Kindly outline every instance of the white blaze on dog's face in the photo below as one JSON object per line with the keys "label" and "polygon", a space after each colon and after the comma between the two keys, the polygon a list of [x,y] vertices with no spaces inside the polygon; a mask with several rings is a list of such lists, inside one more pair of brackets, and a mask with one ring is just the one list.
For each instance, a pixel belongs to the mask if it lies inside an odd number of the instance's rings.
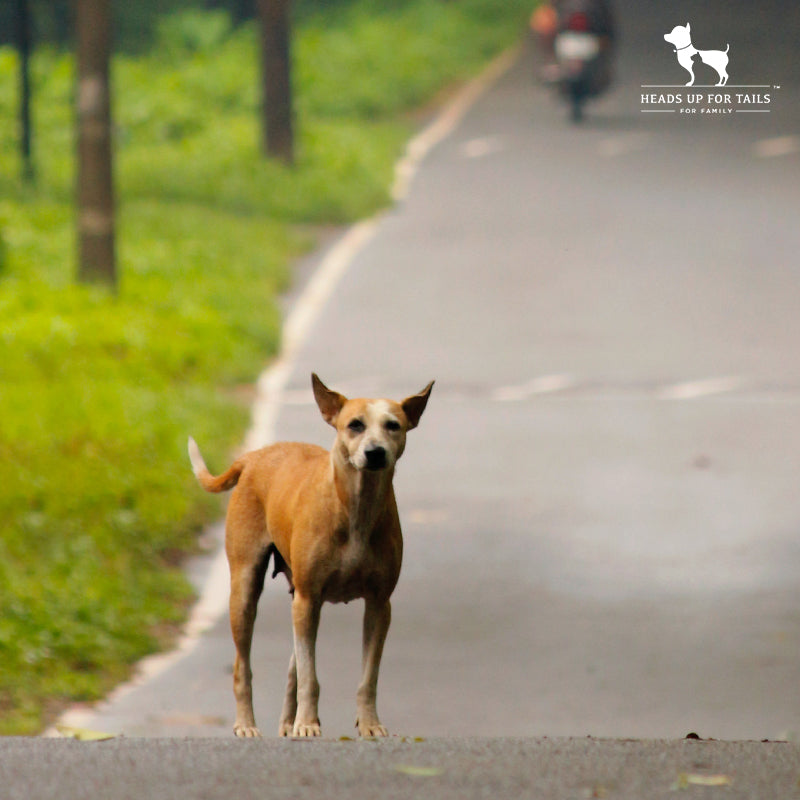
{"label": "white blaze on dog's face", "polygon": [[324,386],[316,375],[311,375],[315,398],[324,419],[337,430],[337,454],[356,470],[379,471],[392,469],[404,451],[407,431],[416,427],[424,410],[433,385],[433,381],[421,393],[410,397],[400,403],[386,399],[348,399]]}
{"label": "white blaze on dog's face", "polygon": [[345,405],[339,415],[336,426],[341,449],[352,466],[358,470],[378,471],[393,468],[397,460],[404,451],[407,426],[406,418],[399,404],[383,399],[377,400],[352,400]]}

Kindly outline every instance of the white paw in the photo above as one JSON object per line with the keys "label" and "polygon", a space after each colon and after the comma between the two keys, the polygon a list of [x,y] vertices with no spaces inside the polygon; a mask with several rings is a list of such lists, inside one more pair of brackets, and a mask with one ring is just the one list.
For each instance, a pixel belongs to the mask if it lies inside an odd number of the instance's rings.
{"label": "white paw", "polygon": [[292,736],[297,738],[316,737],[321,737],[321,728],[319,722],[303,723],[295,722],[292,732]]}
{"label": "white paw", "polygon": [[356,725],[360,736],[366,738],[386,737],[389,735],[388,730],[384,726],[377,722],[372,724],[367,724],[357,721]]}
{"label": "white paw", "polygon": [[256,726],[248,726],[236,724],[234,727],[234,733],[237,738],[261,738],[261,733]]}

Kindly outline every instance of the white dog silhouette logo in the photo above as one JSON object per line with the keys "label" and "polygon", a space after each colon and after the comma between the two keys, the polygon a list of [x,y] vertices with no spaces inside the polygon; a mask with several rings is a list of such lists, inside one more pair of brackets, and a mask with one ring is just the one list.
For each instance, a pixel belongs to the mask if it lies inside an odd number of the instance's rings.
{"label": "white dog silhouette logo", "polygon": [[695,55],[699,55],[701,62],[711,67],[718,73],[719,80],[715,86],[725,86],[728,81],[727,67],[729,59],[728,55],[729,43],[724,50],[697,50],[692,43],[690,33],[690,25],[687,21],[686,27],[677,25],[670,33],[664,35],[664,39],[675,47],[675,51],[679,64],[690,73],[690,79],[686,86],[693,86],[695,79],[693,61]]}

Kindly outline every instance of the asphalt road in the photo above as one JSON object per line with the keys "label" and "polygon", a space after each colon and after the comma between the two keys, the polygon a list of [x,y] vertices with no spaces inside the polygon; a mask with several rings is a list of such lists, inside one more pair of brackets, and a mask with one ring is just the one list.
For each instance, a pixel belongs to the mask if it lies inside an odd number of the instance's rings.
{"label": "asphalt road", "polygon": [[[592,797],[613,800],[673,800],[685,793],[687,797],[723,797],[727,800],[796,797],[800,762],[800,750],[789,744],[678,742],[625,742],[586,740],[472,739],[436,739],[419,742],[390,739],[379,743],[366,741],[235,740],[231,737],[223,740],[196,739],[170,740],[121,739],[97,743],[0,740],[0,792],[5,800],[84,800],[88,798],[176,800],[233,797],[249,800],[295,798],[302,796],[339,798],[377,795],[386,798],[417,798],[473,800],[488,798],[534,798],[538,800],[585,800]],[[40,758],[30,758],[35,747]]]}
{"label": "asphalt road", "polygon": [[[421,426],[412,435],[395,479],[407,547],[379,684],[379,710],[391,732],[411,736],[527,736],[680,737],[690,731],[725,740],[800,734],[800,313],[800,60],[797,55],[800,10],[787,2],[665,3],[619,1],[622,36],[616,89],[593,106],[584,127],[568,126],[565,109],[534,78],[530,51],[477,102],[456,130],[426,157],[406,199],[383,218],[376,234],[352,263],[297,354],[277,425],[278,437],[330,444],[331,434],[311,403],[307,377],[312,370],[343,393],[402,397],[438,380]],[[81,721],[89,726],[133,736],[231,736],[230,636],[223,618],[187,657]],[[731,114],[645,113],[642,93],[677,93],[686,78],[663,34],[689,19],[697,48],[730,49],[730,91],[770,94],[768,113],[723,103]],[[351,736],[360,663],[360,604],[324,609],[318,650],[323,734]],[[268,736],[276,730],[291,642],[286,588],[274,582],[262,597],[254,647],[255,716]],[[698,84],[715,78],[698,67]]]}

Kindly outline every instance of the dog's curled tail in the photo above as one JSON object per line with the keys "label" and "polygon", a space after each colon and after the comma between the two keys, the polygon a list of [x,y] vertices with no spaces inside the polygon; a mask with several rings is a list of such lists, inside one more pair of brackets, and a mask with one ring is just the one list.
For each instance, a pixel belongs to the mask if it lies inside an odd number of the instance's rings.
{"label": "dog's curled tail", "polygon": [[206,465],[195,440],[190,436],[188,440],[188,453],[194,473],[203,489],[209,492],[216,493],[226,491],[236,486],[244,466],[241,461],[235,461],[229,469],[219,476],[215,476],[210,473]]}
{"label": "dog's curled tail", "polygon": [[730,45],[729,46],[729,42],[726,46],[725,54],[726,53],[728,53]]}

